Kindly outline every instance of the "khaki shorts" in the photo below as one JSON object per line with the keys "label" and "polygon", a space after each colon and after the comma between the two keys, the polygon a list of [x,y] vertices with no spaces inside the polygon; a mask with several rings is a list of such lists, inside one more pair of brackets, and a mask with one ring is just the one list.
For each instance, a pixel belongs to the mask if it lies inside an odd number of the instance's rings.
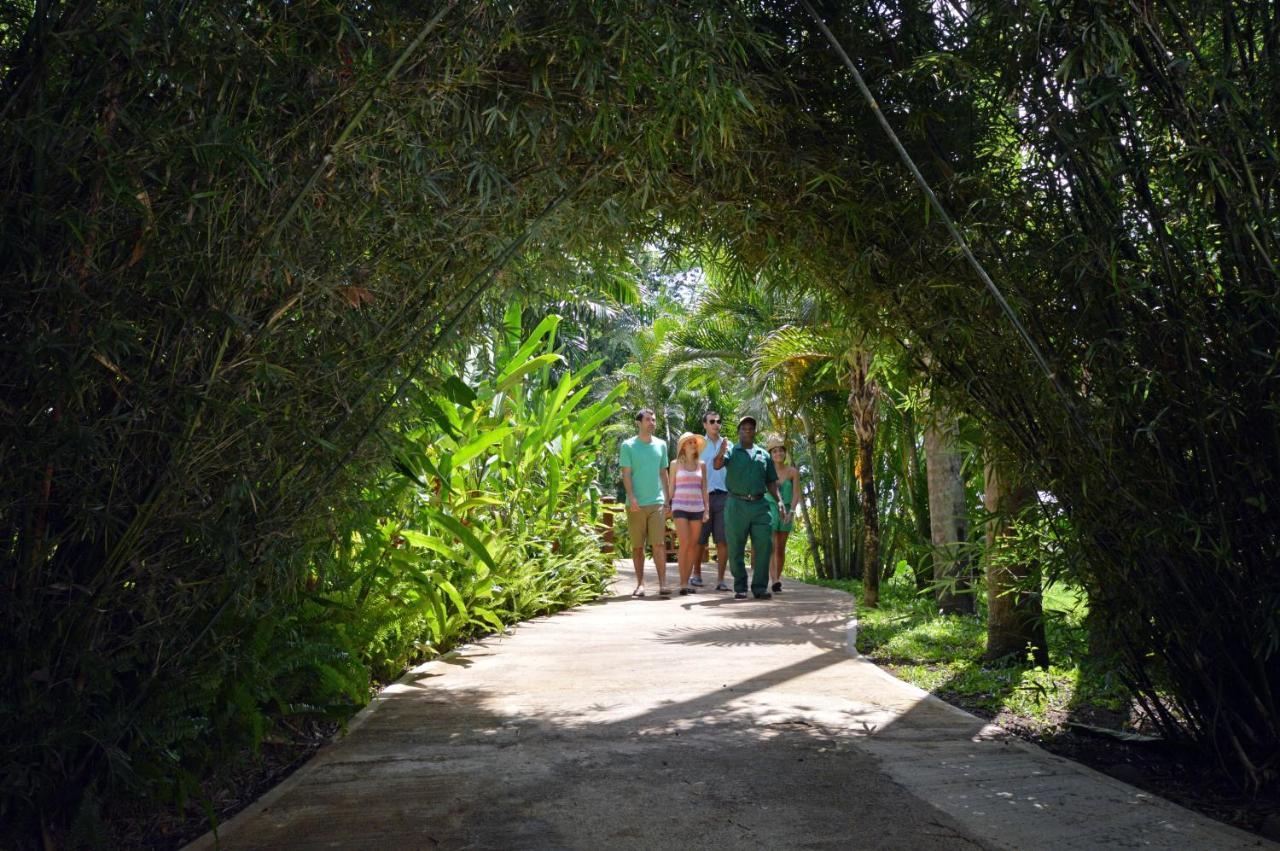
{"label": "khaki shorts", "polygon": [[646,544],[651,547],[664,545],[665,518],[663,504],[643,506],[636,512],[628,508],[627,514],[628,524],[628,531],[633,549],[643,548]]}

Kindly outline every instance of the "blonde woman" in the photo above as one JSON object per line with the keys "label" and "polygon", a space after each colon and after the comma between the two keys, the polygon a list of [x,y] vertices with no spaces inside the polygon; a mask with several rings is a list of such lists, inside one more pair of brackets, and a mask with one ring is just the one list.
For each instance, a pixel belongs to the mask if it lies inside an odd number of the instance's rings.
{"label": "blonde woman", "polygon": [[668,510],[673,514],[678,540],[678,569],[681,595],[696,593],[696,589],[689,580],[700,553],[699,538],[702,524],[710,519],[710,502],[708,492],[706,464],[699,457],[706,443],[702,436],[687,432],[681,435],[677,443],[676,457],[670,464],[668,480],[672,485],[672,494],[668,502]]}
{"label": "blonde woman", "polygon": [[770,579],[773,593],[782,592],[781,578],[785,563],[787,539],[793,527],[795,508],[801,496],[799,472],[797,468],[786,464],[787,444],[783,438],[777,435],[769,437],[766,447],[778,473],[778,499],[774,500],[772,493],[764,495],[769,504],[773,544],[770,566]]}

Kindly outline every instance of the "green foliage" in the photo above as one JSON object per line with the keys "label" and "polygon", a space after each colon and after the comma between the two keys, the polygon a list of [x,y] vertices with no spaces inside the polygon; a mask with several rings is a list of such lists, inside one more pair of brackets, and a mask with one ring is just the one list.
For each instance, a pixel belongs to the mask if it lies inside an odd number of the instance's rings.
{"label": "green foliage", "polygon": [[[922,594],[916,587],[902,561],[893,578],[882,586],[878,609],[859,608],[858,651],[913,684],[955,702],[996,714],[1006,709],[1027,723],[1047,730],[1058,726],[1070,713],[1088,707],[1124,712],[1132,701],[1127,689],[1089,661],[1083,607],[1079,590],[1054,585],[1046,592],[1045,615],[1052,665],[1046,669],[1037,668],[1030,660],[1014,665],[984,663],[985,625],[982,611],[977,616],[942,616],[931,594]],[[806,579],[860,595],[861,585],[849,580]]]}
{"label": "green foliage", "polygon": [[[5,388],[0,426],[0,552],[6,577],[0,673],[10,685],[0,710],[0,821],[39,811],[55,822],[76,805],[76,794],[121,776],[164,779],[196,735],[188,717],[231,719],[270,692],[265,684],[235,691],[241,672],[256,668],[256,625],[265,616],[348,652],[353,645],[296,615],[311,584],[328,587],[315,565],[362,511],[389,455],[379,428],[415,385],[425,399],[485,323],[491,294],[537,288],[499,269],[570,255],[579,270],[556,294],[569,302],[593,289],[628,297],[627,288],[589,271],[612,268],[617,233],[652,233],[651,205],[698,209],[687,175],[706,174],[737,146],[746,125],[763,125],[759,79],[743,67],[756,36],[709,3],[697,26],[687,26],[687,8],[586,2],[531,8],[497,5],[193,3],[8,4],[0,28],[0,254],[0,384]],[[416,596],[401,620],[382,616],[383,670],[393,669],[403,639],[428,622],[445,637],[481,615],[376,573],[405,556],[387,553],[362,586]],[[516,575],[482,610],[526,612],[560,603]],[[546,530],[490,553],[497,565],[552,564],[536,548],[560,535]],[[414,556],[424,579],[449,576]],[[553,560],[565,587],[573,572]],[[244,732],[262,727],[249,710]],[[579,487],[565,468],[561,489]]]}
{"label": "green foliage", "polygon": [[[489,317],[490,294],[549,291],[536,269],[575,269],[562,302],[593,286],[631,299],[615,273],[627,248],[659,243],[721,259],[731,281],[781,281],[838,309],[821,320],[860,325],[910,354],[935,396],[971,416],[1065,512],[1064,560],[1136,691],[1168,734],[1193,738],[1249,783],[1266,783],[1280,772],[1280,587],[1275,566],[1280,515],[1267,497],[1280,477],[1276,347],[1280,96],[1275,57],[1280,21],[1253,2],[822,4],[888,115],[1052,363],[1049,381],[990,297],[972,282],[814,28],[790,4],[579,0],[557,4],[251,3],[8,3],[0,17],[0,293],[0,525],[7,593],[1,620],[0,813],[67,810],[61,791],[170,765],[165,743],[191,741],[204,718],[249,719],[253,703],[306,702],[272,692],[274,659],[253,649],[261,618],[279,620],[273,640],[350,648],[305,607],[343,611],[386,591],[404,603],[341,627],[379,638],[378,664],[391,671],[409,635],[445,641],[479,619],[461,588],[476,587],[481,611],[534,610],[539,594],[513,579],[508,599],[449,567],[468,557],[493,573],[562,540],[552,528],[504,547],[463,518],[507,523],[497,506],[470,506],[444,459],[476,414],[459,388],[481,374],[457,369]],[[855,529],[845,425],[818,427],[833,483],[816,526],[838,536]],[[423,435],[380,439],[382,422],[412,394]],[[506,455],[510,422],[483,433],[463,469]],[[298,663],[339,672],[321,705],[355,681],[355,662],[337,657]],[[486,373],[497,401],[524,378],[557,372],[547,359],[521,376]],[[919,527],[918,488],[905,488],[895,510]],[[857,543],[846,540],[830,575],[846,573]],[[367,516],[425,538],[380,536]],[[260,683],[237,693],[238,672],[258,666]],[[397,481],[385,468],[393,452],[409,465]],[[425,486],[421,513],[398,502]],[[814,416],[837,411],[839,398],[812,403]],[[898,448],[916,447],[904,419]]]}
{"label": "green foliage", "polygon": [[[473,361],[491,361],[496,365],[487,379],[467,384],[456,374],[444,378],[442,391],[416,390],[405,404],[408,416],[390,440],[396,464],[366,490],[359,524],[349,526],[331,560],[316,566],[319,598],[336,612],[377,679],[393,678],[406,664],[441,652],[468,636],[597,597],[610,574],[610,562],[601,552],[598,532],[599,493],[594,474],[605,422],[617,413],[619,389],[590,402],[592,368],[577,372],[555,369],[562,359],[554,350],[559,317],[545,318],[527,339],[498,340],[491,355],[473,354]],[[520,310],[508,310],[508,327],[520,328]]]}

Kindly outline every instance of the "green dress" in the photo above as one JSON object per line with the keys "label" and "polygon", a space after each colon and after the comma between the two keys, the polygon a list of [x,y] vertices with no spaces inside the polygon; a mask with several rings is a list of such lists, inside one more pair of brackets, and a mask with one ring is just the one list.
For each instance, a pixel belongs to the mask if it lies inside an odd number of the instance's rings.
{"label": "green dress", "polygon": [[[772,532],[791,532],[793,528],[794,518],[785,523],[781,522],[778,502],[774,498],[771,493],[766,493],[765,498],[769,504],[771,526]],[[793,479],[789,478],[782,482],[779,489],[781,499],[783,504],[790,506],[793,495]]]}

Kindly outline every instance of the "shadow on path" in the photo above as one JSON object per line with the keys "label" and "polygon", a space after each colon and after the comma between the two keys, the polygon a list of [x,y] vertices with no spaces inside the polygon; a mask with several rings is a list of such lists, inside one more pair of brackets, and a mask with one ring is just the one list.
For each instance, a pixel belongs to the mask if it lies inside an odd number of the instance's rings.
{"label": "shadow on path", "polygon": [[1198,844],[1165,810],[1156,812],[1142,792],[1097,778],[1021,743],[850,655],[845,639],[852,599],[838,592],[792,584],[788,593],[772,601],[733,601],[728,595],[700,594],[694,598],[634,599],[625,594],[521,626],[512,638],[493,637],[463,650],[459,659],[425,665],[386,690],[347,735],[230,825],[224,848],[534,848],[769,847],[844,848],[1089,847],[1155,827],[1184,847]]}

